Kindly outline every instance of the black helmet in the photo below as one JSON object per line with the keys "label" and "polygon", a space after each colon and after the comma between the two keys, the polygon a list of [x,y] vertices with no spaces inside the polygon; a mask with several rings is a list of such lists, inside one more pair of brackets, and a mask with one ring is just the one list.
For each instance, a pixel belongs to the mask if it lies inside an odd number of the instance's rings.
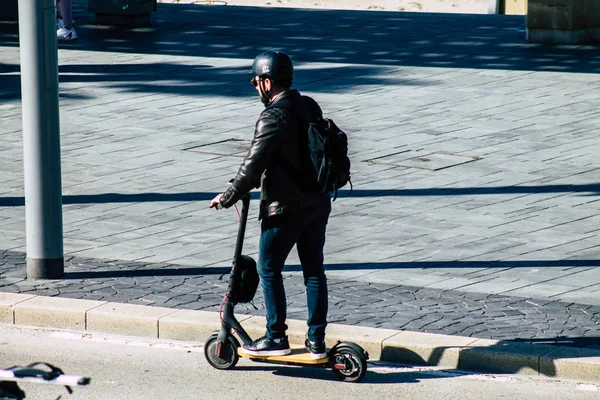
{"label": "black helmet", "polygon": [[255,76],[263,77],[267,77],[279,84],[287,86],[291,86],[293,78],[293,64],[291,58],[286,54],[282,52],[267,51],[260,54],[255,58],[252,67],[252,71]]}

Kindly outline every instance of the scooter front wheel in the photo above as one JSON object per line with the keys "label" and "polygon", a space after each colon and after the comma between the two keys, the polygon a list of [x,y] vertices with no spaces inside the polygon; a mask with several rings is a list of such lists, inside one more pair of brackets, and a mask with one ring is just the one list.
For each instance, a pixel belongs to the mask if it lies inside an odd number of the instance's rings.
{"label": "scooter front wheel", "polygon": [[333,363],[332,368],[335,375],[339,378],[346,382],[358,382],[363,378],[367,370],[367,359],[364,353],[352,347],[343,345],[335,348],[331,359]]}
{"label": "scooter front wheel", "polygon": [[225,370],[233,368],[239,360],[239,357],[237,351],[239,344],[236,339],[231,336],[229,336],[227,341],[221,345],[220,354],[218,354],[219,347],[217,335],[213,334],[209,338],[204,345],[204,352],[207,362],[213,367],[217,369]]}

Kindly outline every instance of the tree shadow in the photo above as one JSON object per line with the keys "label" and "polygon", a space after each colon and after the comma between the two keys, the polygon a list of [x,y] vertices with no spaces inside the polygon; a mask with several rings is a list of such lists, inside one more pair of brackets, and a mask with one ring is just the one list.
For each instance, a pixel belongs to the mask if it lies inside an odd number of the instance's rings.
{"label": "tree shadow", "polygon": [[91,25],[93,14],[87,14],[82,37],[86,46],[99,51],[141,52],[206,57],[251,59],[265,47],[284,49],[300,61],[406,66],[525,70],[544,70],[572,72],[600,72],[598,47],[566,46],[546,46],[525,43],[525,19],[521,16],[395,12],[370,12],[346,10],[306,9],[160,4],[152,27],[140,29],[107,29]]}
{"label": "tree shadow", "polygon": [[[414,76],[403,67],[456,68],[487,70],[546,71],[580,73],[600,73],[600,46],[529,44],[525,42],[525,19],[521,16],[422,13],[224,6],[169,4],[159,4],[152,26],[132,29],[95,25],[94,14],[87,12],[87,0],[74,0],[79,40],[59,44],[60,49],[111,53],[117,62],[98,65],[61,64],[60,77],[61,82],[115,82],[127,90],[212,96],[217,88],[220,95],[236,97],[243,96],[247,93],[238,90],[240,81],[246,82],[251,62],[255,55],[267,49],[282,49],[293,57],[299,69],[310,67],[298,75],[298,85],[314,91],[327,93],[389,83],[435,85],[435,72],[424,74],[430,79]],[[173,59],[151,63],[127,63],[128,54],[205,57],[212,65],[195,65],[198,61]],[[18,27],[16,23],[0,22],[0,46],[18,47]],[[14,85],[15,77],[0,71],[0,80],[20,91],[19,85]],[[163,85],[151,83],[164,78],[187,83],[183,85]],[[488,80],[498,79],[492,73]],[[316,68],[308,64],[319,63]]]}
{"label": "tree shadow", "polygon": [[[255,91],[248,83],[249,69],[245,67],[215,67],[211,65],[190,65],[167,62],[159,63],[123,63],[108,65],[68,64],[59,67],[60,83],[94,83],[103,82],[109,87],[132,93],[153,93],[195,96],[210,96],[216,93],[222,96],[251,96]],[[374,66],[342,66],[328,65],[321,68],[320,73],[326,76],[343,76],[343,79],[327,81],[326,85],[328,93],[338,93],[364,86],[381,85],[431,85],[436,81],[427,79],[411,80],[388,74],[389,68]],[[298,85],[305,90],[313,90],[320,86],[321,79],[315,77],[303,79],[299,72]]]}

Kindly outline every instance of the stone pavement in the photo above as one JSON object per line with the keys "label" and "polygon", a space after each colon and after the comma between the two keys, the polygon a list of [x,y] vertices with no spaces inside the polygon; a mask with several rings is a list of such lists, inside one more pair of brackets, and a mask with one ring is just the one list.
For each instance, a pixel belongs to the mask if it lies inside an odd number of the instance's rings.
{"label": "stone pavement", "polygon": [[[127,30],[95,26],[84,1],[74,0],[79,40],[59,45],[65,255],[68,260],[64,281],[24,281],[25,247],[18,36],[15,24],[0,23],[0,228],[0,291],[95,299],[215,311],[223,293],[237,225],[235,211],[209,211],[208,202],[235,173],[261,107],[248,80],[252,57],[266,49],[281,49],[291,54],[297,65],[296,87],[319,100],[325,112],[350,134],[354,191],[342,191],[330,219],[326,258],[331,287],[331,322],[506,340],[561,343],[597,347],[600,306],[600,174],[598,129],[600,125],[600,54],[598,46],[549,46],[525,44],[524,17],[504,16],[310,10],[194,5],[160,5],[152,27]],[[303,318],[303,296],[297,257],[292,254],[287,276],[291,318]],[[255,256],[259,226],[250,220],[245,252]]]}
{"label": "stone pavement", "polygon": [[[329,323],[501,340],[600,349],[600,307],[541,299],[532,299],[405,286],[401,285],[329,279],[330,297]],[[229,268],[194,268],[172,265],[100,260],[74,257],[67,261],[65,279],[49,281],[26,281],[25,276],[26,262],[24,253],[2,252],[0,262],[2,270],[0,292],[116,302],[172,308],[218,312],[227,288]],[[305,293],[301,276],[289,275],[284,278],[288,300],[288,318],[300,320],[307,320]],[[236,313],[265,316],[263,300],[259,289],[253,306],[242,304],[237,306]]]}

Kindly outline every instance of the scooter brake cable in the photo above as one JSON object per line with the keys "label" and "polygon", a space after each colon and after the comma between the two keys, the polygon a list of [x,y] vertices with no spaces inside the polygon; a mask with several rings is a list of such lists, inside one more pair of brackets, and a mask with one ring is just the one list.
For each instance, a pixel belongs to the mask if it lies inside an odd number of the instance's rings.
{"label": "scooter brake cable", "polygon": [[220,320],[223,324],[224,321],[222,316],[223,310],[224,305],[228,298],[229,298],[230,294],[230,292],[228,291],[225,296],[220,306],[219,313]]}
{"label": "scooter brake cable", "polygon": [[[225,297],[220,306],[219,312],[219,316],[221,323],[223,323],[225,322],[222,316],[223,310],[224,305],[226,301],[229,298],[230,294],[229,290],[225,296]],[[237,333],[237,329],[234,327],[232,327],[234,333]]]}

